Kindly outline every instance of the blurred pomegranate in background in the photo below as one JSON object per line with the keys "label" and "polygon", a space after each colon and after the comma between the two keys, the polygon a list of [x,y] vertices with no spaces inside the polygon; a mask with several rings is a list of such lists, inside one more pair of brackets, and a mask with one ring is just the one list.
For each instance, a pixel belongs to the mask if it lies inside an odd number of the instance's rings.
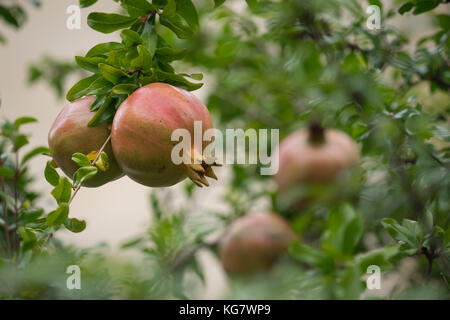
{"label": "blurred pomegranate in background", "polygon": [[239,218],[230,225],[220,244],[220,257],[222,264],[226,271],[232,274],[249,274],[269,269],[277,260],[281,256],[286,252],[289,244],[296,239],[296,235],[291,229],[286,221],[281,217],[273,213],[254,213]]}

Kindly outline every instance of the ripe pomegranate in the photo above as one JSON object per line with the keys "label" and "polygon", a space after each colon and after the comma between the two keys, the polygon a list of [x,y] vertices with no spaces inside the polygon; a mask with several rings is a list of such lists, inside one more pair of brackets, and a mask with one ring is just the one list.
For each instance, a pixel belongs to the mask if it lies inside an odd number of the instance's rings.
{"label": "ripe pomegranate", "polygon": [[284,191],[298,184],[305,183],[317,183],[322,184],[331,182],[342,170],[347,168],[359,160],[359,149],[356,143],[346,134],[340,131],[332,129],[324,129],[316,123],[313,123],[310,128],[297,131],[290,135],[280,144],[279,151],[279,169],[275,177],[278,186],[280,191]]}
{"label": "ripe pomegranate", "polygon": [[271,213],[255,213],[239,218],[232,223],[220,243],[220,257],[222,264],[227,272],[234,274],[249,274],[269,269],[280,256],[286,253],[289,243],[296,239],[296,235],[291,229],[286,221],[278,215]]}
{"label": "ripe pomegranate", "polygon": [[[208,109],[192,94],[182,89],[163,83],[152,83],[137,90],[122,103],[115,116],[112,126],[112,145],[115,156],[120,166],[127,176],[139,183],[152,187],[163,187],[173,185],[188,177],[198,186],[209,185],[205,177],[216,178],[211,165],[218,165],[214,162],[206,165],[205,159],[202,155],[202,150],[195,150],[193,146],[194,140],[194,121],[202,121],[202,132],[213,127]],[[191,155],[187,155],[191,160],[196,159],[201,163],[183,164],[175,165],[171,159],[172,147],[179,143],[171,140],[172,131],[180,128],[187,129],[191,135]],[[210,143],[203,142],[203,149]]]}
{"label": "ripe pomegranate", "polygon": [[[109,134],[108,124],[103,123],[95,127],[88,127],[88,123],[94,114],[89,110],[90,106],[94,100],[94,96],[90,96],[79,99],[68,104],[63,108],[52,125],[48,135],[48,141],[49,145],[53,150],[53,158],[56,163],[63,171],[67,176],[72,177],[75,172],[79,167],[72,159],[72,154],[79,152],[87,155],[93,151],[98,151],[106,140]],[[97,174],[92,178],[84,182],[82,186],[91,187],[97,187],[114,180],[120,178],[123,174],[114,157],[110,141],[104,150],[108,156],[109,162],[109,168],[105,171],[99,170]]]}

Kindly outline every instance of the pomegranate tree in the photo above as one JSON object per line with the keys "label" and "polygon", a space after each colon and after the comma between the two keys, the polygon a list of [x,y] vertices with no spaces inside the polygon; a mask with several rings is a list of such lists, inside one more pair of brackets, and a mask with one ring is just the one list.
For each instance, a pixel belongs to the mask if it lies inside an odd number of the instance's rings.
{"label": "pomegranate tree", "polygon": [[[94,100],[94,96],[88,96],[74,101],[66,105],[61,111],[54,122],[48,134],[48,141],[49,145],[53,150],[53,158],[55,162],[67,176],[72,177],[79,167],[72,159],[72,154],[77,153],[89,154],[99,151],[109,135],[108,125],[104,123],[94,127],[89,127],[88,123],[91,119],[94,113],[90,112],[90,106]],[[84,182],[82,186],[91,187],[97,187],[122,177],[123,173],[116,161],[112,151],[111,143],[109,142],[103,150],[106,153],[109,160],[109,168],[100,171],[92,178]]]}
{"label": "pomegranate tree", "polygon": [[[113,120],[111,137],[114,154],[120,166],[125,174],[137,182],[147,186],[156,187],[162,187],[174,185],[188,177],[198,186],[209,185],[205,177],[216,178],[211,166],[205,162],[203,151],[194,149],[194,121],[201,121],[203,131],[214,128],[208,110],[202,102],[189,92],[165,83],[152,83],[137,90],[124,101],[119,108]],[[187,129],[191,135],[192,150],[189,156],[191,161],[177,165],[171,159],[172,148],[179,142],[171,140],[172,132],[177,129]],[[203,143],[203,149],[209,144]],[[193,163],[196,159],[200,163]],[[217,165],[214,161],[211,165]]]}
{"label": "pomegranate tree", "polygon": [[255,213],[236,219],[229,227],[220,244],[220,259],[226,271],[233,274],[249,274],[269,269],[279,257],[286,253],[289,244],[296,239],[296,235],[291,229],[286,221],[278,215],[271,213]]}

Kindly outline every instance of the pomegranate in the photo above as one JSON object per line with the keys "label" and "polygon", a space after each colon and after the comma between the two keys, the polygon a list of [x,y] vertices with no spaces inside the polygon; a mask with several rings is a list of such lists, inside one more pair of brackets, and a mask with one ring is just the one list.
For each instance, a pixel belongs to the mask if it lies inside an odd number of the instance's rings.
{"label": "pomegranate", "polygon": [[[67,176],[72,177],[75,172],[79,167],[71,158],[73,154],[78,152],[86,154],[99,150],[106,140],[109,134],[108,124],[103,123],[95,127],[88,127],[88,123],[94,114],[89,110],[90,106],[94,100],[94,96],[90,96],[79,99],[68,104],[63,108],[52,125],[48,135],[48,141],[49,145],[53,150],[53,158],[56,163],[63,171]],[[110,181],[120,178],[123,174],[114,157],[112,150],[111,143],[109,142],[104,150],[108,156],[109,162],[109,168],[105,171],[99,170],[97,174],[92,178],[84,182],[82,186],[91,187],[98,187]]]}
{"label": "pomegranate", "polygon": [[[202,150],[194,150],[194,121],[202,121],[202,132],[213,127],[208,109],[192,94],[182,89],[163,83],[152,83],[137,90],[126,99],[118,109],[112,124],[112,145],[115,156],[124,173],[136,182],[152,187],[162,187],[174,185],[188,177],[196,184],[201,187],[209,184],[205,176],[217,179],[211,167],[217,163],[204,160],[208,160],[202,155],[204,148],[210,143],[203,143]],[[171,158],[172,148],[179,142],[171,140],[172,131],[179,128],[187,129],[191,136],[191,151],[189,156],[191,163],[174,164]],[[195,158],[200,163],[193,163]]]}
{"label": "pomegranate", "polygon": [[313,183],[324,184],[333,181],[337,176],[342,171],[358,161],[359,157],[359,149],[356,143],[346,134],[340,131],[332,129],[324,129],[316,123],[313,123],[308,130],[303,129],[295,132],[290,135],[280,144],[279,151],[279,169],[275,177],[279,190],[284,191],[298,184],[305,183]]}
{"label": "pomegranate", "polygon": [[255,213],[236,219],[229,227],[220,244],[220,257],[222,264],[227,272],[234,274],[249,274],[269,269],[279,257],[286,253],[289,244],[296,239],[296,235],[291,229],[286,221],[278,215],[271,213]]}

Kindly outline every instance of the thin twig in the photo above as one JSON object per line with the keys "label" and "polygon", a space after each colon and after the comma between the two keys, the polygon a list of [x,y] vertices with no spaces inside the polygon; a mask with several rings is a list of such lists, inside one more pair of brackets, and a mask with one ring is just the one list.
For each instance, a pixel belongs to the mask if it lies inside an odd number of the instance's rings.
{"label": "thin twig", "polygon": [[[19,220],[18,192],[18,182],[20,173],[19,162],[19,151],[15,149],[15,167],[14,188],[14,216],[16,228],[16,230],[18,230]],[[14,232],[15,242],[14,247],[15,245],[15,252],[19,251],[20,240],[19,237],[18,232]]]}
{"label": "thin twig", "polygon": [[[6,200],[3,196],[2,199],[2,204],[4,216],[4,228],[7,251],[8,257],[11,257],[11,243],[9,233],[9,227],[8,210]],[[4,177],[0,177],[0,187],[3,193],[6,194],[5,186]]]}

